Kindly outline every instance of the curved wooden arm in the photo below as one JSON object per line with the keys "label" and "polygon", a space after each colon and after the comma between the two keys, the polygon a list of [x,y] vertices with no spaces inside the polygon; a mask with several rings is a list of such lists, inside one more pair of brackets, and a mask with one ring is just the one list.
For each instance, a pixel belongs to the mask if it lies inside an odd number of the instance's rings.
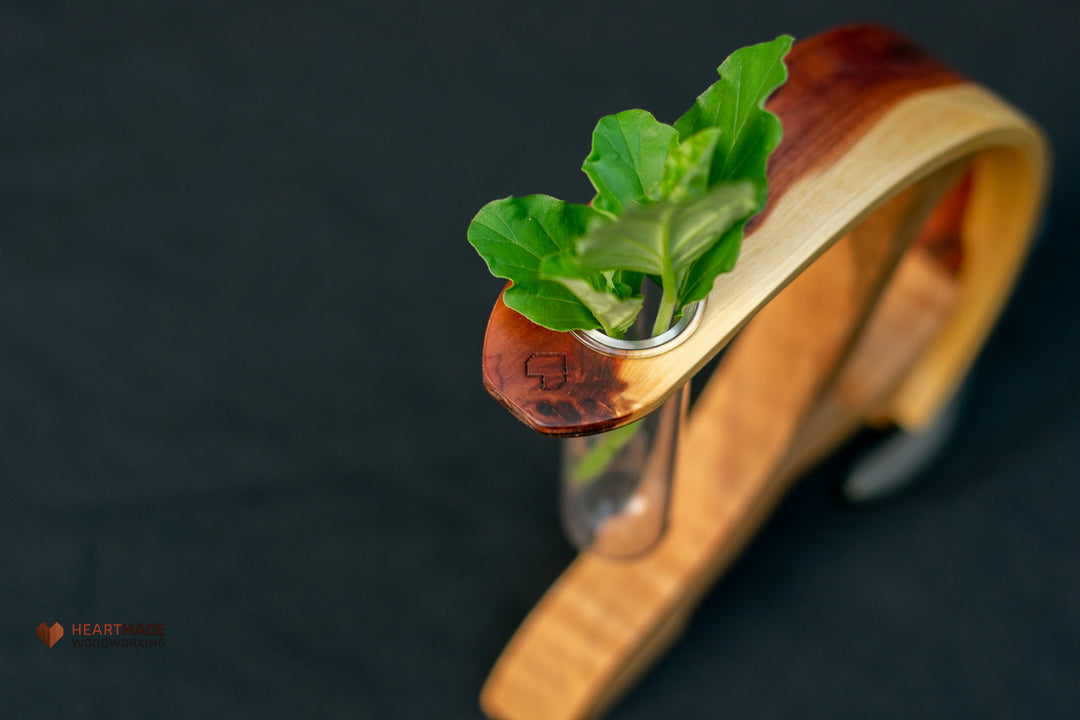
{"label": "curved wooden arm", "polygon": [[484,380],[490,391],[520,419],[547,435],[586,434],[632,422],[658,406],[739,333],[694,408],[680,444],[669,532],[644,558],[622,563],[584,555],[575,561],[522,625],[491,674],[480,701],[487,715],[502,720],[550,720],[594,717],[620,695],[675,637],[695,605],[758,528],[796,476],[866,421],[886,417],[910,428],[928,423],[951,396],[991,329],[1022,263],[1046,191],[1048,150],[1043,136],[1031,122],[993,94],[960,78],[891,31],[858,25],[799,42],[789,56],[790,80],[768,104],[784,123],[785,139],[769,167],[770,202],[767,214],[753,223],[734,271],[718,280],[697,330],[674,350],[648,359],[614,359],[588,350],[569,334],[548,332],[497,304],[484,343]]}
{"label": "curved wooden arm", "polygon": [[[784,124],[784,139],[769,165],[770,199],[766,214],[751,223],[736,269],[718,279],[699,329],[685,343],[660,357],[636,360],[610,358],[585,348],[570,335],[538,327],[499,302],[492,313],[484,344],[483,378],[488,390],[522,421],[544,434],[571,436],[601,431],[629,423],[653,410],[715,355],[762,307],[830,246],[901,190],[960,159],[975,161],[976,181],[964,233],[965,267],[961,281],[968,299],[923,364],[915,369],[891,410],[902,424],[918,426],[929,420],[948,398],[976,356],[1020,267],[1033,223],[1040,212],[1047,167],[1043,137],[1026,118],[988,91],[967,82],[899,36],[879,28],[860,26],[835,31],[797,44],[788,57],[790,78],[767,105]],[[557,382],[545,382],[528,368],[551,364],[535,358],[557,358],[566,375]],[[806,320],[813,322],[818,313],[812,309]]]}

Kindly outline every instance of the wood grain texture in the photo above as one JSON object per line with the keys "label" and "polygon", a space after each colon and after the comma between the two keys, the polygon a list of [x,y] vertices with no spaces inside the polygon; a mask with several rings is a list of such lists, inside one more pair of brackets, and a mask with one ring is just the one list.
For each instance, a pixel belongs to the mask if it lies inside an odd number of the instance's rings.
{"label": "wood grain texture", "polygon": [[[677,637],[699,599],[743,548],[796,477],[867,420],[884,415],[917,428],[948,400],[985,338],[1019,270],[1045,195],[1048,148],[1037,127],[993,94],[958,78],[885,30],[861,27],[844,29],[795,46],[790,83],[778,97],[790,147],[773,157],[771,210],[746,240],[737,268],[716,285],[697,329],[676,348],[651,358],[613,360],[589,351],[567,334],[549,333],[497,306],[485,345],[485,383],[524,422],[550,434],[584,433],[629,422],[656,407],[738,334],[691,413],[680,443],[669,531],[651,553],[627,563],[580,555],[528,617],[493,669],[480,701],[486,714],[500,720],[574,720],[600,715]],[[553,381],[524,372],[533,355],[555,375]],[[506,378],[514,371],[546,387],[514,387]],[[560,379],[559,352],[567,358],[564,383]]]}
{"label": "wood grain texture", "polygon": [[581,343],[570,333],[555,332],[537,325],[507,307],[500,296],[490,318],[485,338],[483,357],[484,382],[490,393],[525,424],[547,434],[567,436],[581,435],[616,427],[616,418],[627,416],[633,408],[621,401],[627,384],[619,378],[620,359],[596,353]]}
{"label": "wood grain texture", "polygon": [[753,220],[747,230],[751,231],[767,218],[774,205],[796,181],[840,156],[876,119],[902,99],[914,93],[963,82],[963,78],[903,36],[883,27],[864,25],[851,25],[818,35],[796,44],[788,55],[789,79],[767,103],[766,107],[777,115],[783,125],[784,139],[771,158],[768,172],[770,200],[765,212]]}
{"label": "wood grain texture", "polygon": [[[961,78],[899,35],[883,28],[866,26],[843,28],[795,45],[788,58],[790,79],[767,104],[784,125],[784,139],[769,165],[770,198],[767,212],[752,220],[744,247],[753,245],[755,231],[796,181],[835,160],[877,117],[904,98],[920,90],[959,83]],[[500,299],[491,315],[484,343],[483,380],[490,393],[524,423],[545,434],[569,436],[601,431],[625,424],[660,404],[656,397],[639,398],[619,376],[623,360],[581,350],[563,334],[542,328],[506,308]],[[557,387],[545,385],[523,368],[535,354],[565,355],[568,371],[566,382]]]}

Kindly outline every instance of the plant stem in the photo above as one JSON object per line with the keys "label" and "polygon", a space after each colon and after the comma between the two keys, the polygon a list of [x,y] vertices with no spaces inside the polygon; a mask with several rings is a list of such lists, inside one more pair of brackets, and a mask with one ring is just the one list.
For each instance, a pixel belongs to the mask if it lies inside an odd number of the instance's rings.
{"label": "plant stem", "polygon": [[652,331],[652,337],[662,334],[670,328],[676,308],[677,294],[676,284],[673,271],[669,268],[665,268],[665,271],[661,278],[662,282],[662,297]]}
{"label": "plant stem", "polygon": [[[572,474],[573,481],[580,484],[588,484],[595,480],[605,471],[617,455],[633,438],[642,427],[637,423],[632,424],[604,433],[594,446],[578,462]],[[675,314],[678,295],[674,270],[670,263],[666,263],[661,276],[662,296],[652,331],[653,338],[669,329]],[[664,234],[663,241],[667,243],[670,230],[666,221],[663,230]]]}
{"label": "plant stem", "polygon": [[570,476],[575,484],[585,485],[594,481],[605,471],[617,455],[633,438],[641,427],[637,422],[603,433],[592,447],[577,462]]}
{"label": "plant stem", "polygon": [[670,328],[674,315],[676,298],[674,292],[669,293],[665,286],[664,292],[652,332],[652,336],[657,336],[665,332]]}
{"label": "plant stem", "polygon": [[662,297],[652,329],[652,336],[656,337],[669,329],[673,320],[677,298],[677,291],[675,273],[670,256],[670,228],[671,212],[664,215],[661,225],[661,245],[664,249],[664,259],[662,263],[661,281]]}

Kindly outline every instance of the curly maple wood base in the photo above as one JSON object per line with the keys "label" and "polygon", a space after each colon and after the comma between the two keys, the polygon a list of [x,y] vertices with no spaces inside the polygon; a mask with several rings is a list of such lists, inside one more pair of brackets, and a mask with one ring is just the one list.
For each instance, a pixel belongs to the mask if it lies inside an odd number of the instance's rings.
{"label": "curly maple wood base", "polygon": [[770,202],[766,215],[753,223],[735,271],[719,279],[696,331],[672,351],[642,360],[615,359],[588,350],[568,333],[551,333],[497,304],[484,343],[484,378],[488,389],[522,421],[549,435],[576,435],[617,427],[651,412],[739,333],[695,406],[682,436],[668,533],[655,549],[639,560],[618,562],[582,554],[530,614],[501,656],[481,695],[483,711],[500,720],[567,720],[597,716],[622,694],[684,628],[692,609],[752,536],[796,477],[864,423],[887,418],[911,429],[924,425],[946,404],[984,342],[1017,275],[1043,202],[1049,150],[1037,127],[1002,100],[952,73],[892,31],[858,25],[799,42],[789,56],[790,80],[767,105],[784,123],[785,139],[769,166]]}

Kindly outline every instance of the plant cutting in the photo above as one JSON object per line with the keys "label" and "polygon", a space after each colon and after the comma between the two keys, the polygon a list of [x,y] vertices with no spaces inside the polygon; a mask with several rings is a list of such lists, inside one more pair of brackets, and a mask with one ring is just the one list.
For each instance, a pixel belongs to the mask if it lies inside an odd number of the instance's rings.
{"label": "plant cutting", "polygon": [[[494,275],[511,281],[503,295],[504,304],[537,324],[555,331],[599,330],[610,338],[655,337],[668,331],[690,305],[707,297],[718,275],[733,269],[748,220],[763,209],[767,198],[766,163],[783,135],[779,120],[762,105],[788,77],[783,60],[794,41],[784,34],[774,40],[736,50],[718,68],[719,77],[672,126],[664,123],[645,110],[633,109],[602,117],[594,130],[591,150],[581,166],[596,191],[589,205],[574,204],[546,195],[512,196],[490,202],[479,211],[468,228],[468,238]],[[598,438],[565,446],[563,516],[568,535],[580,548],[593,547],[599,528],[650,486],[646,512],[637,512],[643,528],[615,554],[635,554],[653,543],[662,532],[672,466],[679,397],[672,411],[655,415],[664,432],[637,422],[608,432]],[[646,308],[646,290],[660,298]],[[645,469],[666,466],[666,472]]]}
{"label": "plant cutting", "polygon": [[613,338],[623,338],[644,308],[644,283],[659,286],[661,298],[651,330],[654,336],[665,332],[689,304],[707,297],[717,276],[731,270],[736,261],[747,221],[764,207],[767,198],[766,163],[783,134],[777,117],[762,107],[768,96],[788,78],[783,60],[793,40],[785,34],[772,41],[743,48],[731,54],[718,68],[719,77],[672,126],[661,122],[646,110],[632,109],[602,118],[594,130],[591,150],[582,167],[596,191],[589,205],[574,204],[546,195],[512,196],[490,202],[479,211],[468,228],[468,238],[494,275],[511,281],[502,298],[507,306],[539,325],[558,331],[599,329]]}

